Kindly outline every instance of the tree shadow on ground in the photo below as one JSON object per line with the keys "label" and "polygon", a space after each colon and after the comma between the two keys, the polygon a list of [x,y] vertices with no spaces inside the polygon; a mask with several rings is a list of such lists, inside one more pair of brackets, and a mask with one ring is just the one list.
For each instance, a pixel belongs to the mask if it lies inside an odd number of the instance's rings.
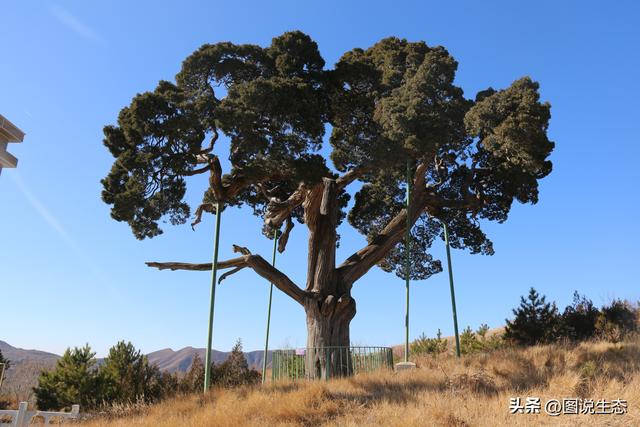
{"label": "tree shadow on ground", "polygon": [[382,402],[391,404],[404,403],[416,401],[419,394],[426,391],[445,392],[450,389],[446,382],[438,382],[416,379],[399,382],[382,379],[363,379],[349,381],[356,391],[331,391],[331,394],[336,398],[354,401],[361,405],[369,405]]}

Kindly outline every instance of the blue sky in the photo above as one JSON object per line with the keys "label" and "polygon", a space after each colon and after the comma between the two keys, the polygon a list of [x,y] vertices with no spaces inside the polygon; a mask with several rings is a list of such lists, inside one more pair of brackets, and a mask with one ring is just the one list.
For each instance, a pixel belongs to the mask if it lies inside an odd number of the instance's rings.
{"label": "blue sky", "polygon": [[[102,145],[102,126],[115,122],[118,112],[136,93],[153,89],[160,79],[173,79],[183,59],[202,44],[227,41],[265,45],[286,30],[300,29],[316,40],[328,67],[352,47],[366,47],[389,35],[445,46],[460,63],[457,82],[469,97],[489,86],[501,89],[525,74],[540,82],[542,97],[553,105],[549,135],[556,143],[553,174],[543,180],[538,205],[515,205],[507,224],[484,224],[497,252],[491,258],[453,250],[459,324],[500,326],[530,285],[565,307],[576,288],[600,305],[616,297],[640,300],[638,250],[638,192],[640,65],[640,8],[637,2],[540,1],[536,2],[393,2],[383,7],[370,2],[311,2],[181,1],[40,2],[8,1],[2,6],[0,78],[0,112],[26,132],[24,145],[11,144],[10,151],[20,159],[18,170],[5,169],[0,177],[0,279],[2,324],[0,338],[15,346],[61,352],[67,347],[89,343],[101,356],[119,339],[129,340],[144,351],[205,345],[208,312],[209,274],[198,272],[159,272],[145,267],[144,260],[208,261],[212,249],[213,218],[209,215],[193,233],[188,225],[165,228],[165,234],[152,240],[136,241],[126,224],[113,221],[100,197],[100,179],[107,174],[113,159]],[[213,347],[226,351],[239,336],[248,350],[263,348],[268,284],[249,270],[228,278],[218,289]],[[352,324],[352,343],[364,345],[392,345],[404,341],[404,284],[400,279],[375,268],[353,287],[359,310]],[[411,335],[453,332],[447,276],[443,273],[412,285]],[[221,259],[230,257],[233,242],[268,257],[271,243],[260,235],[260,221],[246,209],[232,209],[222,217]],[[274,295],[271,347],[303,346],[307,338],[303,309],[277,290]],[[306,263],[306,229],[295,227],[286,253],[278,257],[277,265],[298,283],[304,282]],[[345,223],[337,259],[342,260],[365,243],[363,238]],[[194,204],[199,201],[206,177],[196,177],[187,197]],[[444,254],[442,241],[432,251],[439,258]]]}

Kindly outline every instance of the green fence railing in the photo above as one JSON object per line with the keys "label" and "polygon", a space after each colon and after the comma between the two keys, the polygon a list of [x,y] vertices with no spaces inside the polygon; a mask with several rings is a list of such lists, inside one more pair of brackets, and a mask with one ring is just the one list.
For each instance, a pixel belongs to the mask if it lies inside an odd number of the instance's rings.
{"label": "green fence railing", "polygon": [[345,377],[360,373],[371,372],[381,369],[388,369],[393,370],[393,356],[392,349],[388,347],[358,347],[316,347],[300,349],[282,350],[274,350],[272,354],[272,365],[271,369],[273,381],[285,379],[295,380],[300,379],[325,379]]}

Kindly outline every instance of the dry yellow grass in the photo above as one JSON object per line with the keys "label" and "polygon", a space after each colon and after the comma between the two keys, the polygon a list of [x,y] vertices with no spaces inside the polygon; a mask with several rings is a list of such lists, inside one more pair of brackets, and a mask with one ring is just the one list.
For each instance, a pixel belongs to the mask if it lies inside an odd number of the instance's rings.
{"label": "dry yellow grass", "polygon": [[[418,370],[408,372],[384,372],[325,382],[278,383],[261,387],[230,390],[214,390],[206,396],[190,396],[174,399],[143,409],[136,415],[84,422],[85,427],[104,425],[115,426],[321,426],[522,426],[541,425],[566,426],[583,425],[640,426],[640,413],[637,406],[640,399],[640,340],[635,338],[621,343],[593,342],[571,346],[553,345],[519,349],[505,349],[486,354],[471,355],[458,360],[449,355],[416,359]],[[539,396],[543,404],[548,400],[576,397],[613,400],[624,399],[628,401],[628,412],[623,415],[561,415],[555,418],[545,414],[543,409],[539,415],[509,413],[509,397]]]}

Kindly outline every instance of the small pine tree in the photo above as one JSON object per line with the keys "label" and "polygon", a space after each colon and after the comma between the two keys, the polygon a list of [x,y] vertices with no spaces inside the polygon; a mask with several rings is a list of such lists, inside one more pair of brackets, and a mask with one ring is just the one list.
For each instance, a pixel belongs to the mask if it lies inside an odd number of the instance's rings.
{"label": "small pine tree", "polygon": [[481,324],[475,332],[469,327],[465,328],[460,336],[460,352],[464,355],[480,352],[485,352],[498,349],[504,347],[504,342],[502,336],[498,334],[493,334],[490,336],[486,336],[490,328],[487,324]]}
{"label": "small pine tree", "polygon": [[253,369],[249,369],[247,361],[242,350],[241,340],[238,339],[229,356],[225,361],[213,369],[213,382],[223,387],[233,387],[246,384],[255,384],[261,381],[261,377],[260,373]]}
{"label": "small pine tree", "polygon": [[423,355],[428,354],[435,355],[446,352],[447,346],[447,340],[443,338],[439,328],[437,333],[436,338],[429,338],[423,333],[415,340],[411,344],[410,349],[411,355]]}
{"label": "small pine tree", "polygon": [[[481,351],[484,349],[482,342],[479,340],[477,335],[472,330],[469,326],[465,328],[460,336],[460,352],[464,355],[473,353]],[[487,330],[481,330],[484,334]]]}
{"label": "small pine tree", "polygon": [[482,347],[482,350],[486,351],[491,350],[495,350],[504,347],[504,340],[502,334],[493,334],[487,337],[487,334],[490,328],[487,324],[481,324],[475,333]]}
{"label": "small pine tree", "polygon": [[580,296],[576,290],[573,296],[573,301],[572,305],[567,306],[562,314],[561,331],[562,336],[575,341],[588,339],[594,336],[596,332],[596,325],[600,312],[593,304],[593,302],[584,296]]}
{"label": "small pine tree", "polygon": [[199,392],[203,389],[205,373],[204,364],[199,356],[197,354],[193,357],[191,365],[185,376],[180,380],[179,387],[180,392],[187,393]]}
{"label": "small pine tree", "polygon": [[163,391],[162,375],[157,366],[149,364],[147,357],[134,347],[131,342],[120,341],[110,349],[102,370],[109,383],[108,398],[109,402],[130,403],[141,401],[148,402],[154,401],[162,397]]}
{"label": "small pine tree", "polygon": [[180,389],[180,381],[177,373],[170,373],[165,371],[161,373],[158,379],[158,384],[159,392],[158,399],[164,399],[170,397],[175,396]]}
{"label": "small pine tree", "polygon": [[506,325],[504,337],[506,340],[519,345],[532,345],[551,342],[557,339],[559,333],[560,321],[560,317],[555,303],[547,303],[545,296],[540,297],[537,291],[532,286],[527,297],[521,297],[521,302],[519,308],[512,310],[515,317],[513,320],[506,320]]}
{"label": "small pine tree", "polygon": [[638,322],[638,308],[633,306],[628,301],[618,300],[613,301],[607,306],[603,306],[596,322],[596,330],[599,335],[604,338],[616,342],[624,338],[627,334],[637,331],[639,329]]}
{"label": "small pine tree", "polygon": [[486,335],[490,328],[489,327],[486,323],[482,323],[478,328],[476,332],[476,336],[477,335],[482,339],[480,340],[484,340],[486,339]]}
{"label": "small pine tree", "polygon": [[38,386],[33,389],[36,397],[37,407],[41,410],[59,410],[65,408],[69,408],[74,404],[79,404],[86,409],[94,409],[104,402],[105,393],[105,379],[100,370],[96,368],[95,354],[88,344],[81,348],[67,349],[63,355],[57,362],[55,369],[51,371],[45,371],[40,374],[38,381]]}

